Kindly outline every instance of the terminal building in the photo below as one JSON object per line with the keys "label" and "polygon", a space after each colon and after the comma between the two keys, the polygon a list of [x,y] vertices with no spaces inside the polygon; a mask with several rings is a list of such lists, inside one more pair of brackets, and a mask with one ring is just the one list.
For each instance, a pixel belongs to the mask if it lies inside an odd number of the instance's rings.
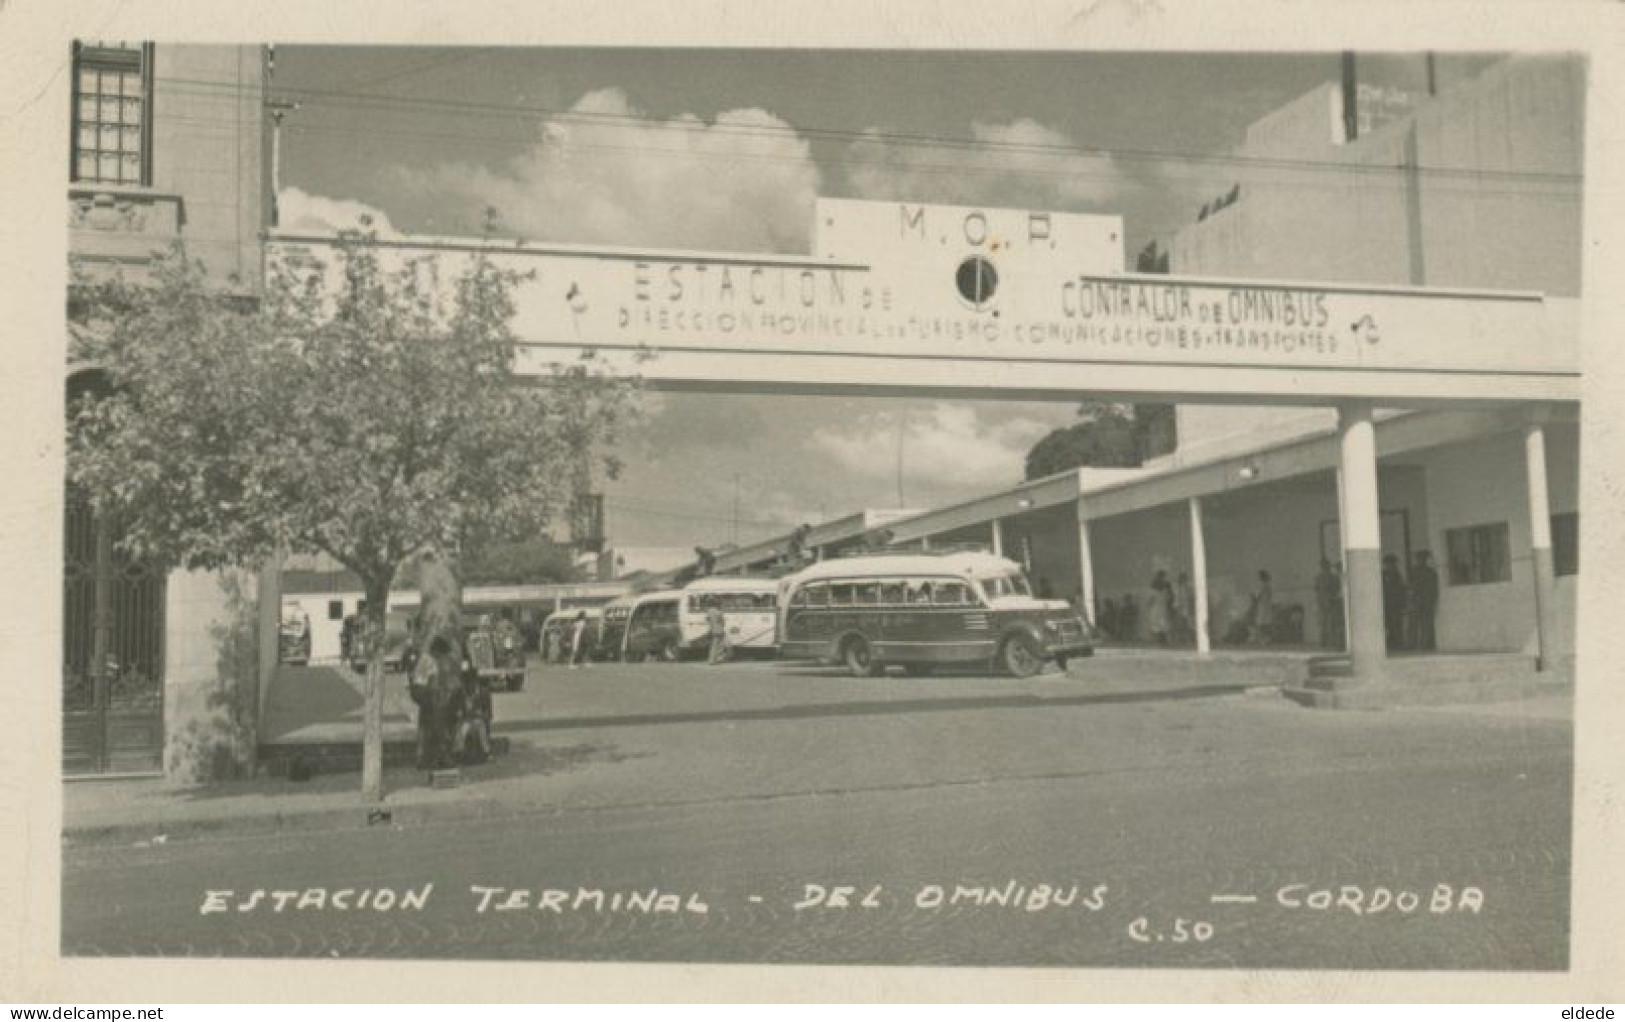
{"label": "terminal building", "polygon": [[[1574,329],[1580,274],[1584,72],[1574,60],[1508,59],[1443,95],[1385,99],[1383,117],[1362,108],[1374,91],[1331,81],[1251,126],[1237,153],[1246,179],[1223,185],[1185,228],[1141,258],[1141,268],[1190,278],[1325,281],[1402,289],[1495,289],[1543,294],[1549,315]],[[1339,413],[1333,408],[1180,404],[1174,449],[1132,470],[1079,469],[886,523],[889,542],[916,546],[979,541],[1027,565],[1036,588],[1076,599],[1094,619],[1130,600],[1144,606],[1157,571],[1199,579],[1207,625],[1192,640],[1201,650],[1240,641],[1260,570],[1271,574],[1275,605],[1284,611],[1275,641],[1306,647],[1344,648],[1346,618],[1322,616],[1316,581],[1322,561],[1342,560]],[[1579,404],[1491,401],[1480,407],[1430,407],[1425,398],[1404,409],[1371,409],[1380,551],[1407,573],[1424,550],[1438,567],[1437,652],[1508,655],[1559,679],[1571,673],[1579,528]],[[814,527],[806,546],[820,554],[860,543],[873,531],[857,516]],[[783,558],[790,536],[726,554],[717,570],[756,572]],[[1146,642],[1143,615],[1137,627],[1113,629],[1122,643]]]}

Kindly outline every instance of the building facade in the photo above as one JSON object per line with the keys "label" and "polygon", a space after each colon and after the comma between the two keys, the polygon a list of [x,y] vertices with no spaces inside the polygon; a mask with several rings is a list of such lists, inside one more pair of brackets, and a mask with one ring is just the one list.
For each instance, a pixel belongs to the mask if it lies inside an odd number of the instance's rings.
{"label": "building facade", "polygon": [[[270,221],[269,123],[264,110],[268,63],[265,48],[84,41],[73,47],[73,91],[67,134],[70,152],[67,204],[70,258],[85,275],[121,273],[137,280],[155,253],[180,244],[223,292],[254,300],[262,283],[262,232]],[[262,599],[263,579],[256,573],[187,573],[127,558],[119,549],[119,521],[94,510],[85,494],[67,487],[64,568],[64,769],[67,776],[160,773],[183,780],[241,769],[251,762],[257,679],[271,668],[258,637],[267,620],[274,627],[275,601]],[[68,398],[115,385],[96,365],[70,364],[67,373]]]}

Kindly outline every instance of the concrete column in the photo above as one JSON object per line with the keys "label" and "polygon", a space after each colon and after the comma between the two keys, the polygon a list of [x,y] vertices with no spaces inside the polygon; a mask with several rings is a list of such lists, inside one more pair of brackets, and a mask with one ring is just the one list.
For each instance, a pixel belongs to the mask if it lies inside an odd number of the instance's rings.
{"label": "concrete column", "polygon": [[1081,503],[1077,507],[1077,515],[1081,601],[1080,613],[1091,626],[1095,626],[1095,584],[1089,523]]}
{"label": "concrete column", "polygon": [[995,518],[990,524],[992,553],[997,556],[1003,556],[1003,547],[1002,524],[1001,520]]}
{"label": "concrete column", "polygon": [[1555,585],[1550,522],[1544,423],[1538,420],[1525,426],[1524,433],[1530,536],[1538,659],[1538,670],[1551,670],[1556,638],[1555,607]]}
{"label": "concrete column", "polygon": [[1192,579],[1195,619],[1192,623],[1195,633],[1196,649],[1200,654],[1210,653],[1208,590],[1205,539],[1201,497],[1191,497],[1189,501],[1191,539]]}
{"label": "concrete column", "polygon": [[[1340,465],[1335,471],[1337,521],[1339,534],[1339,558],[1347,548],[1347,509],[1344,496],[1343,473]],[[1349,601],[1349,588],[1346,563],[1339,573],[1340,595],[1343,611],[1341,615],[1342,635],[1342,649],[1346,650],[1351,648],[1350,614],[1348,613]]]}
{"label": "concrete column", "polygon": [[1380,521],[1374,427],[1370,404],[1341,405],[1338,410],[1338,433],[1343,496],[1342,535],[1345,579],[1348,593],[1346,604],[1352,677],[1357,682],[1382,680],[1386,658],[1381,570]]}

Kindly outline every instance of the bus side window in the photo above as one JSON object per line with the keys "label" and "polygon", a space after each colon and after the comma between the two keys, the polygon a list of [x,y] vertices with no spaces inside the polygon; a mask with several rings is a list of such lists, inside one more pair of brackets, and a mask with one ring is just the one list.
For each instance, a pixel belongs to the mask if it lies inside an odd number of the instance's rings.
{"label": "bus side window", "polygon": [[822,583],[817,583],[806,587],[801,591],[807,593],[807,601],[809,606],[822,607],[829,606],[830,600],[829,585]]}
{"label": "bus side window", "polygon": [[883,604],[894,605],[905,603],[905,584],[900,581],[889,581],[881,584],[879,602]]}
{"label": "bus side window", "polygon": [[934,602],[939,605],[964,605],[971,602],[968,589],[964,583],[958,582],[945,582],[939,584],[936,589]]}
{"label": "bus side window", "polygon": [[876,582],[869,582],[857,585],[855,602],[864,605],[874,605],[879,603],[880,585]]}
{"label": "bus side window", "polygon": [[790,605],[798,607],[806,606],[809,602],[809,587],[805,586],[796,590],[790,601]]}
{"label": "bus side window", "polygon": [[839,584],[830,586],[831,604],[837,606],[852,605],[855,601],[855,586],[848,584]]}

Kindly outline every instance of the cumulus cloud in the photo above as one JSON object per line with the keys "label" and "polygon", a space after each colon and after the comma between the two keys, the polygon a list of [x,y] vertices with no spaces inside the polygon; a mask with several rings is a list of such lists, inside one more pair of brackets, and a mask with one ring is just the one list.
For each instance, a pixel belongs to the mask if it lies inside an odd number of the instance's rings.
{"label": "cumulus cloud", "polygon": [[905,482],[914,481],[933,488],[972,488],[1013,484],[1022,478],[1027,450],[1054,427],[1052,423],[1025,416],[982,417],[976,409],[961,404],[937,403],[924,412],[904,416],[890,412],[866,416],[847,426],[815,430],[809,441],[815,451],[834,460],[842,471],[875,481],[895,478],[898,426],[903,428],[903,455]]}
{"label": "cumulus cloud", "polygon": [[388,173],[388,185],[463,213],[463,219],[478,222],[487,206],[498,210],[504,230],[535,240],[749,251],[805,251],[819,178],[807,144],[783,120],[759,108],[721,112],[711,124],[687,114],[662,121],[647,120],[620,89],[604,89],[584,95],[568,114],[543,120],[533,143],[517,157],[496,168],[464,163],[444,164],[422,170],[398,167]]}
{"label": "cumulus cloud", "polygon": [[337,199],[310,194],[296,187],[285,187],[278,194],[277,205],[279,226],[285,229],[309,231],[334,231],[362,228],[364,219],[370,218],[370,226],[381,236],[398,234],[387,215],[375,206],[352,199]]}
{"label": "cumulus cloud", "polygon": [[1135,184],[1131,175],[1112,158],[1075,151],[1073,139],[1028,117],[1002,123],[973,123],[974,146],[904,143],[893,140],[881,129],[870,129],[848,147],[846,180],[857,197],[880,200],[912,200],[964,205],[986,204],[1028,208],[1114,211]]}

